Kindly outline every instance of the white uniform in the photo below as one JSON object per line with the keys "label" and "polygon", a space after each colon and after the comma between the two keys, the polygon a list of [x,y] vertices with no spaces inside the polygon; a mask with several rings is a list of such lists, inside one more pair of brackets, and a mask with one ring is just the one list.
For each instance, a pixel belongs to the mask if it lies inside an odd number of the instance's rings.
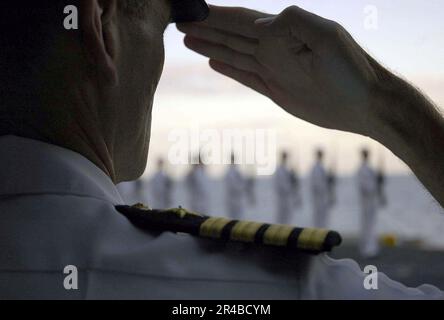
{"label": "white uniform", "polygon": [[328,225],[328,215],[331,201],[330,196],[330,192],[328,182],[328,176],[326,171],[321,163],[317,162],[313,168],[311,172],[310,178],[311,182],[311,192],[313,211],[313,223],[314,227],[321,228],[326,228]]}
{"label": "white uniform", "polygon": [[[71,299],[233,299],[396,298],[444,298],[444,293],[431,286],[409,289],[380,274],[379,279],[379,290],[367,290],[363,288],[364,275],[356,263],[350,260],[336,261],[324,255],[315,256],[303,254],[283,255],[271,250],[258,250],[254,246],[228,244],[167,232],[161,234],[144,232],[136,228],[123,216],[115,210],[115,205],[123,203],[114,184],[99,168],[79,154],[59,147],[27,139],[10,136],[0,137],[0,180],[0,299],[46,299],[50,298]],[[78,273],[78,290],[65,290],[63,269],[68,265],[76,266]]]}
{"label": "white uniform", "polygon": [[237,166],[231,165],[226,174],[225,180],[226,188],[226,199],[227,211],[228,215],[234,219],[240,219],[243,214],[243,207],[244,196],[246,189],[246,181],[242,175],[236,167]]}
{"label": "white uniform", "polygon": [[294,200],[297,196],[294,189],[292,173],[289,169],[282,165],[280,165],[277,169],[274,177],[276,201],[276,210],[277,222],[283,224],[287,224],[290,222],[292,214],[294,210]]}
{"label": "white uniform", "polygon": [[171,180],[166,173],[162,171],[158,171],[152,178],[150,182],[150,190],[151,188],[153,202],[150,204],[153,208],[160,209],[165,209],[171,207]]}
{"label": "white uniform", "polygon": [[363,164],[358,172],[358,189],[360,193],[361,209],[362,210],[361,217],[360,245],[359,246],[362,257],[371,257],[377,255],[379,251],[378,238],[376,231],[376,224],[378,200],[379,200],[377,177],[376,173],[367,164]]}
{"label": "white uniform", "polygon": [[189,195],[190,209],[196,212],[206,214],[204,213],[208,213],[210,208],[209,204],[209,200],[210,195],[209,190],[210,186],[208,177],[203,166],[197,166],[187,175],[185,183],[186,183],[187,191]]}

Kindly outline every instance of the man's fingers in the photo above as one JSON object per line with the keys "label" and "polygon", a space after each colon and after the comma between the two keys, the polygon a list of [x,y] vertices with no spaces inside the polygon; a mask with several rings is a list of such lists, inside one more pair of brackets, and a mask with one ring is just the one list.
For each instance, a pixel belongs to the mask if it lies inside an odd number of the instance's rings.
{"label": "man's fingers", "polygon": [[210,42],[198,39],[187,36],[185,39],[185,45],[190,49],[211,59],[219,61],[232,66],[238,69],[250,72],[259,72],[261,68],[260,65],[253,56],[243,54],[224,46],[218,44],[214,44]]}
{"label": "man's fingers", "polygon": [[281,36],[290,36],[295,37],[312,47],[314,47],[325,40],[326,31],[333,29],[332,22],[296,6],[293,6],[286,9],[280,14],[278,16],[258,19],[255,22],[258,34],[262,36],[268,36],[272,37]]}
{"label": "man's fingers", "polygon": [[232,34],[215,29],[200,25],[196,24],[181,24],[176,27],[189,36],[200,39],[217,44],[223,45],[241,53],[252,55],[256,52],[258,45],[258,41],[254,39]]}
{"label": "man's fingers", "polygon": [[268,88],[262,79],[255,73],[249,72],[242,70],[240,70],[232,66],[226,64],[220,61],[210,60],[210,65],[212,69],[256,91],[270,98],[270,92]]}
{"label": "man's fingers", "polygon": [[256,30],[255,20],[270,16],[269,14],[264,13],[244,8],[232,7],[228,7],[210,6],[210,13],[208,18],[204,22],[198,23],[200,24],[227,32],[240,35],[251,38],[257,38],[258,36]]}

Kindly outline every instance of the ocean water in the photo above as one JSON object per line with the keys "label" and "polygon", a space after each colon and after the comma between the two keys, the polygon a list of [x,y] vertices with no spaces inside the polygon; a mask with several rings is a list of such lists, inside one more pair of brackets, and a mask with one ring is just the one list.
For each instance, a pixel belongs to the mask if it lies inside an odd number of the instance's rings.
{"label": "ocean water", "polygon": [[[414,241],[422,244],[425,248],[436,249],[444,249],[444,211],[413,175],[387,176],[386,192],[389,204],[384,208],[380,209],[378,213],[377,230],[380,235],[390,234],[396,236],[399,241]],[[339,231],[345,237],[358,237],[360,225],[360,205],[354,177],[340,177],[337,182],[337,199],[335,207],[331,211],[329,221],[329,228]],[[276,202],[272,178],[259,178],[255,184],[256,204],[252,205],[245,200],[245,210],[242,214],[242,219],[272,223],[276,221]],[[222,179],[211,179],[209,196],[210,210],[207,214],[215,216],[227,216],[226,208],[225,187]],[[292,214],[292,224],[303,227],[310,227],[312,223],[312,209],[307,178],[302,178],[302,207],[296,208]],[[143,190],[138,193],[134,193],[134,187],[128,183],[118,186],[125,200],[129,205],[138,202],[144,202],[156,208],[156,202],[153,198],[150,191],[150,182],[146,179]],[[172,200],[172,207],[180,206],[189,207],[188,198],[188,191],[181,180],[176,180],[174,184]]]}

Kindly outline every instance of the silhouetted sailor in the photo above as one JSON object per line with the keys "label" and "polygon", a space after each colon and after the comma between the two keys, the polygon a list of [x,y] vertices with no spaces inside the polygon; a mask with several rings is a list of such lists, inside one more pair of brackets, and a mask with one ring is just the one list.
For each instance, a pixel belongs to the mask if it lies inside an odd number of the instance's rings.
{"label": "silhouetted sailor", "polygon": [[385,208],[388,204],[388,200],[386,190],[386,186],[387,180],[385,172],[384,163],[384,159],[382,155],[381,153],[379,166],[377,172],[377,186],[378,190],[379,204],[380,208]]}
{"label": "silhouetted sailor", "polygon": [[337,168],[336,157],[337,149],[336,147],[331,151],[333,151],[333,155],[331,165],[329,169],[328,170],[328,178],[329,200],[329,206],[330,210],[336,205],[337,199],[336,189],[337,185]]}
{"label": "silhouetted sailor", "polygon": [[377,208],[379,204],[378,179],[376,172],[371,167],[369,163],[370,152],[366,149],[361,150],[362,163],[357,173],[358,184],[358,188],[360,196],[361,212],[361,220],[360,241],[359,246],[361,255],[364,257],[372,257],[377,255],[379,251],[378,237],[376,230]]}
{"label": "silhouetted sailor", "polygon": [[336,190],[337,178],[336,174],[333,170],[329,170],[327,174],[328,183],[329,197],[329,207],[330,209],[335,206],[337,200],[336,195]]}
{"label": "silhouetted sailor", "polygon": [[328,216],[331,204],[331,194],[329,180],[329,176],[327,172],[324,167],[323,160],[324,162],[324,154],[323,150],[316,150],[316,161],[311,171],[310,177],[311,187],[311,194],[313,214],[313,226],[321,228],[327,227],[328,223]]}
{"label": "silhouetted sailor", "polygon": [[188,197],[189,197],[190,209],[196,212],[201,213],[205,213],[209,212],[210,206],[210,187],[209,178],[206,172],[204,164],[200,155],[199,155],[196,160],[197,163],[192,165],[191,170],[185,179],[185,185],[187,189]]}
{"label": "silhouetted sailor", "polygon": [[244,204],[247,186],[247,182],[241,173],[236,163],[235,155],[233,153],[231,156],[231,163],[225,176],[225,203],[227,207],[227,212],[230,217],[237,219],[241,218],[243,214],[244,208]]}
{"label": "silhouetted sailor", "polygon": [[150,189],[152,193],[153,198],[152,207],[159,209],[165,209],[170,207],[172,202],[172,191],[173,183],[167,172],[165,170],[165,164],[163,159],[159,159],[157,163],[157,170],[153,177],[151,178],[150,183]]}
{"label": "silhouetted sailor", "polygon": [[301,188],[302,188],[301,184],[301,180],[297,171],[295,170],[291,170],[291,181],[293,192],[293,201],[292,201],[295,208],[299,208],[302,207],[303,203]]}
{"label": "silhouetted sailor", "polygon": [[254,177],[250,175],[246,177],[246,195],[249,205],[254,206],[256,206],[257,201],[256,192],[256,182]]}
{"label": "silhouetted sailor", "polygon": [[[123,200],[127,203],[133,203],[136,198],[136,192],[135,183],[131,181],[132,182],[124,182],[117,184],[117,188]],[[141,201],[143,200],[139,200],[137,201]]]}
{"label": "silhouetted sailor", "polygon": [[281,152],[281,160],[279,165],[275,173],[274,178],[275,197],[276,207],[276,218],[278,222],[284,224],[289,222],[295,209],[294,203],[295,199],[298,195],[295,191],[295,179],[294,172],[290,169],[288,164],[289,154],[286,152]]}
{"label": "silhouetted sailor", "polygon": [[135,181],[134,180],[133,187],[134,192],[133,197],[134,200],[130,203],[134,203],[136,201],[148,203],[150,199],[149,198],[149,193],[148,182],[145,178],[141,177],[140,178]]}

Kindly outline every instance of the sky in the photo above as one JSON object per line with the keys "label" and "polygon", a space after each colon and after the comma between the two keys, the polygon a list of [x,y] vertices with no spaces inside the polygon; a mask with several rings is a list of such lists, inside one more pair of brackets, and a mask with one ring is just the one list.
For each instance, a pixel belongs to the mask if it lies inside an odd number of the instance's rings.
{"label": "sky", "polygon": [[[378,166],[383,162],[386,170],[393,174],[408,173],[407,167],[387,150],[374,141],[356,135],[323,129],[294,118],[287,114],[267,99],[238,84],[215,73],[208,68],[206,59],[186,49],[181,41],[183,37],[172,24],[165,33],[166,61],[164,74],[160,83],[154,107],[152,140],[147,174],[151,173],[158,157],[167,155],[172,146],[168,138],[172,131],[178,128],[192,128],[222,130],[229,128],[254,130],[259,129],[275,130],[277,137],[277,150],[288,149],[292,153],[291,164],[304,174],[309,170],[313,159],[313,148],[324,147],[328,153],[327,163],[342,174],[353,174],[359,162],[358,150],[363,146],[371,148],[373,152],[373,163]],[[215,0],[209,2],[218,5],[247,7],[270,13],[278,13],[290,5],[296,5],[322,16],[339,22],[348,30],[360,45],[386,67],[414,84],[430,97],[438,105],[444,106],[444,20],[441,16],[444,11],[444,0],[393,0],[387,1],[371,0],[255,0]],[[377,29],[366,28],[366,11],[370,8],[377,10]],[[171,170],[178,174],[185,172],[188,166],[171,166]],[[225,166],[214,166],[210,169],[214,175],[222,174]]]}

